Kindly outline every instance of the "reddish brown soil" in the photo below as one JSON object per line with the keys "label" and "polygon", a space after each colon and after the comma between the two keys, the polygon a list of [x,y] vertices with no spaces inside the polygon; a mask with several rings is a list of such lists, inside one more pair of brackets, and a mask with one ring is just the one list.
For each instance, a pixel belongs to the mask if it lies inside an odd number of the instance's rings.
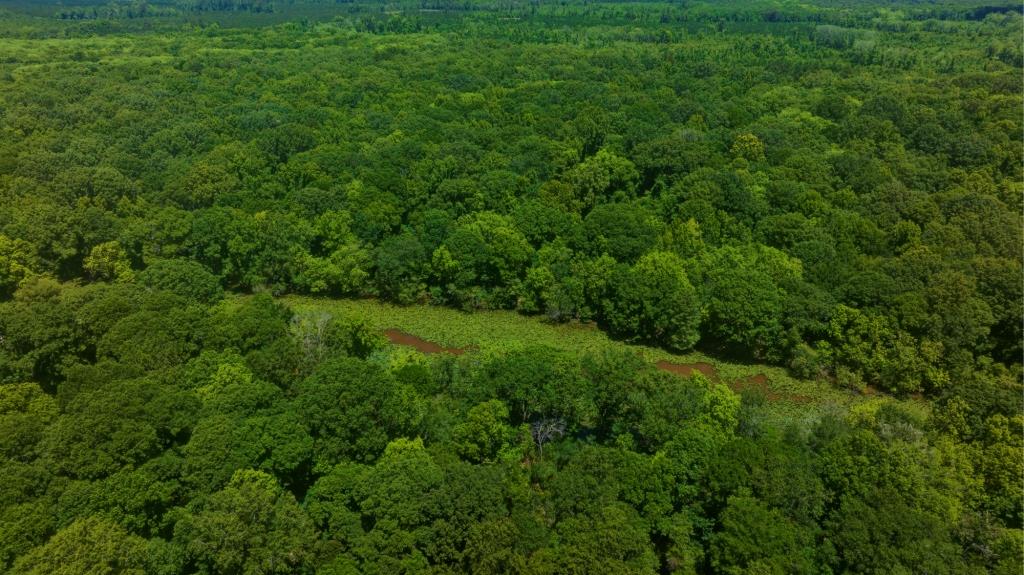
{"label": "reddish brown soil", "polygon": [[390,342],[399,345],[408,346],[412,347],[425,354],[436,353],[447,353],[455,355],[460,355],[466,352],[465,348],[447,348],[405,332],[395,329],[388,329],[383,332]]}
{"label": "reddish brown soil", "polygon": [[[759,389],[768,401],[778,401],[783,400],[798,403],[810,403],[811,398],[801,395],[772,391],[768,386],[768,377],[764,374],[757,374],[727,384],[733,391],[740,392],[746,389]],[[447,353],[455,355],[460,355],[466,352],[468,348],[448,348],[397,329],[388,329],[383,332],[390,342],[397,345],[410,346],[423,353]],[[696,371],[713,381],[718,381],[717,371],[713,365],[702,362],[687,364],[678,364],[662,360],[655,364],[658,368],[683,377],[691,377]]]}
{"label": "reddish brown soil", "polygon": [[768,381],[767,375],[763,374],[758,374],[747,378],[752,384],[761,385],[766,385]]}
{"label": "reddish brown soil", "polygon": [[713,365],[701,362],[690,364],[678,364],[662,360],[656,363],[658,368],[672,373],[686,377],[690,377],[695,372],[699,372],[710,379],[717,380],[717,372]]}
{"label": "reddish brown soil", "polygon": [[[788,401],[796,403],[807,403],[811,401],[810,397],[771,390],[768,386],[768,377],[764,374],[755,374],[727,384],[729,388],[738,393],[748,389],[758,389],[768,401]],[[713,365],[701,362],[690,364],[677,364],[662,360],[656,363],[658,368],[684,377],[689,377],[695,372],[700,372],[714,382],[719,380],[717,372]]]}
{"label": "reddish brown soil", "polygon": [[809,403],[812,399],[809,397],[797,394],[773,391],[768,386],[768,377],[764,374],[756,374],[733,382],[729,384],[730,389],[736,392],[741,392],[747,389],[756,389],[760,391],[768,401],[787,401],[795,403]]}

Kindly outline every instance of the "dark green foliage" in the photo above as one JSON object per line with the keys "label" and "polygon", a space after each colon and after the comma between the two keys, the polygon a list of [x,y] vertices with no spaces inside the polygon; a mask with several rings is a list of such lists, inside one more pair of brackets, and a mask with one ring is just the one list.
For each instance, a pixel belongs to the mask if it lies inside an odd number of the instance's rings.
{"label": "dark green foliage", "polygon": [[287,309],[265,294],[261,294],[255,297],[237,302],[226,302],[212,309],[201,327],[201,337],[206,347],[217,349],[233,349],[244,354],[271,345],[278,340],[288,337],[288,325],[291,315]]}
{"label": "dark green foliage", "polygon": [[138,277],[139,283],[153,289],[167,291],[189,299],[204,303],[210,303],[222,297],[223,293],[218,278],[212,274],[201,265],[190,260],[182,259],[173,260],[159,260],[149,265]]}
{"label": "dark green foliage", "polygon": [[720,530],[713,537],[711,547],[711,561],[715,571],[726,574],[755,572],[760,573],[815,573],[812,539],[806,530],[802,530],[776,511],[766,507],[756,499],[751,497],[736,496],[730,498],[726,507],[722,513]]}
{"label": "dark green foliage", "polygon": [[[69,64],[61,79],[23,78],[4,87],[10,141],[4,146],[2,197],[10,209],[0,220],[0,297],[47,276],[141,283],[202,301],[219,297],[211,273],[225,289],[295,291],[543,313],[555,321],[601,319],[619,335],[682,350],[695,342],[690,332],[646,325],[629,289],[606,294],[593,273],[611,274],[603,254],[629,266],[656,250],[687,258],[687,277],[701,296],[703,347],[742,356],[788,363],[802,346],[845,344],[825,328],[840,305],[891,319],[896,341],[926,357],[920,368],[891,376],[840,352],[806,373],[848,377],[900,392],[940,387],[935,374],[965,368],[981,356],[1012,363],[1020,356],[1020,244],[1020,121],[1013,112],[1020,50],[1010,49],[1021,22],[1006,5],[978,21],[970,6],[914,6],[879,17],[881,7],[739,5],[515,7],[507,14],[486,3],[393,13],[353,4],[342,20],[317,30],[285,25],[231,37],[239,58],[206,50],[230,33],[178,34],[173,6],[61,12],[39,34],[122,34],[162,66],[98,74],[83,63],[100,58],[87,47],[40,57],[19,52],[9,67],[54,60]],[[755,241],[783,251],[802,271],[789,282],[762,264]],[[307,40],[316,46],[344,46],[319,69],[301,54],[273,52]],[[275,20],[324,16],[341,8],[313,2],[275,12]],[[41,358],[13,369],[52,379],[62,367]],[[547,85],[549,71],[566,65],[575,71],[564,83]],[[135,26],[157,26],[161,42],[145,43]],[[459,57],[469,49],[495,65],[485,68]],[[404,82],[376,73],[385,59]],[[384,45],[380,34],[399,34],[398,46]],[[581,29],[593,40],[585,48],[575,44]],[[739,259],[716,252],[723,246],[746,254]],[[459,39],[439,53],[431,41]],[[108,123],[100,110],[126,110]],[[196,99],[180,96],[195,78]],[[51,146],[46,133],[59,135],[62,146]],[[55,110],[43,122],[37,110]]]}
{"label": "dark green foliage", "polygon": [[375,260],[379,293],[383,296],[404,303],[413,303],[425,290],[423,283],[429,263],[429,253],[416,236],[410,233],[404,233],[384,240],[378,248]]}
{"label": "dark green foliage", "polygon": [[577,363],[553,350],[540,347],[529,347],[494,359],[485,366],[479,382],[482,391],[495,395],[505,402],[511,414],[512,421],[517,424],[549,418],[561,418],[573,423],[587,421],[592,415],[593,404],[586,391],[586,386]]}
{"label": "dark green foliage", "polygon": [[[699,375],[685,379],[656,369],[626,349],[578,357],[536,346],[461,358],[411,356],[380,345],[363,324],[337,324],[329,316],[295,315],[266,297],[232,298],[207,307],[156,291],[150,295],[170,319],[190,309],[217,318],[191,358],[127,369],[109,361],[75,364],[52,397],[36,384],[6,384],[0,398],[0,519],[0,561],[15,572],[54,572],[57,559],[75,568],[180,574],[214,572],[414,572],[426,569],[478,572],[522,571],[655,573],[667,566],[681,572],[867,572],[925,564],[942,573],[1005,572],[1018,566],[1013,540],[1019,532],[1019,397],[1005,368],[994,365],[949,389],[931,418],[891,402],[782,431],[758,422],[758,405]],[[283,388],[263,379],[251,360],[277,351],[297,355]],[[101,302],[124,291],[122,287],[57,285],[53,300]],[[123,318],[76,337],[88,348],[119,332]],[[20,314],[26,309],[7,305],[0,312]]]}
{"label": "dark green foliage", "polygon": [[318,466],[331,466],[343,457],[364,461],[371,461],[378,457],[390,439],[414,432],[422,417],[422,404],[414,390],[395,381],[392,375],[372,365],[353,358],[339,358],[327,362],[318,367],[314,373],[296,387],[295,409],[314,439]]}
{"label": "dark green foliage", "polygon": [[[1021,9],[1006,0],[910,2],[543,2],[170,0],[163,2],[5,2],[0,26],[0,571],[21,574],[561,574],[1020,573],[1024,458],[1022,374]],[[573,355],[527,341],[459,356],[398,351],[370,323],[287,309],[276,296],[285,292],[512,311],[570,324],[592,322],[624,342],[786,366],[809,387],[833,385],[872,396],[833,406],[720,369],[717,377],[682,377],[659,370],[622,343]]]}
{"label": "dark green foliage", "polygon": [[181,513],[174,528],[175,538],[183,546],[188,565],[201,572],[238,573],[299,573],[309,571],[314,534],[312,523],[290,493],[284,492],[271,476],[257,471],[238,470],[224,489],[195,501]]}
{"label": "dark green foliage", "polygon": [[[722,343],[731,350],[749,353],[757,357],[772,357],[782,346],[782,324],[785,292],[778,286],[780,282],[770,275],[773,270],[766,269],[773,262],[765,262],[759,255],[745,254],[730,248],[725,248],[715,254],[704,270],[708,317],[704,327],[712,339]],[[777,270],[781,276],[792,274],[792,269]]]}
{"label": "dark green foliage", "polygon": [[674,254],[667,252],[653,252],[643,256],[632,268],[618,267],[611,277],[607,289],[608,293],[603,303],[603,320],[614,335],[644,341],[660,343],[672,349],[685,350],[694,346],[700,337],[698,329],[701,319],[699,296],[687,277],[683,262]]}
{"label": "dark green foliage", "polygon": [[654,246],[660,230],[661,224],[652,214],[641,206],[636,204],[601,204],[593,209],[584,220],[583,227],[586,234],[589,252],[595,255],[608,254],[620,262],[633,263],[642,255],[648,252]]}

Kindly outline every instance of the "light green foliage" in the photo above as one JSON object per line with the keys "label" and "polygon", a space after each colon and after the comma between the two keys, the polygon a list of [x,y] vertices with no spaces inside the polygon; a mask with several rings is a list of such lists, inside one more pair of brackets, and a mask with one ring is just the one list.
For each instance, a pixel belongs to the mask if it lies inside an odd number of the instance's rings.
{"label": "light green foliage", "polygon": [[87,274],[94,279],[129,282],[134,280],[134,275],[125,252],[118,242],[114,241],[94,246],[84,261],[83,266]]}
{"label": "light green foliage", "polygon": [[704,385],[706,392],[704,396],[704,404],[701,416],[706,418],[708,423],[726,430],[733,430],[738,422],[738,413],[740,406],[740,397],[728,388],[720,385],[713,385],[701,376],[697,375],[695,378]]}
{"label": "light green foliage", "polygon": [[1024,495],[1024,489],[1016,479],[1024,470],[1024,464],[1018,456],[1023,442],[1021,430],[1022,417],[1018,415],[1011,419],[1001,415],[993,415],[986,423],[983,453],[979,466],[985,480],[985,490],[989,495],[989,507],[998,515],[1005,518],[1013,525],[1021,525],[1022,521],[1020,505],[1016,505]]}
{"label": "light green foliage", "polygon": [[6,296],[12,294],[26,278],[32,275],[36,266],[35,255],[32,250],[32,245],[24,240],[10,238],[0,233],[0,295]]}
{"label": "light green foliage", "polygon": [[254,414],[260,409],[271,405],[280,398],[281,392],[277,387],[260,381],[254,381],[253,374],[246,366],[233,363],[225,363],[218,366],[207,384],[195,389],[196,396],[202,401],[206,411],[214,413],[228,413],[244,415]]}
{"label": "light green foliage", "polygon": [[678,219],[673,221],[658,238],[658,248],[663,251],[672,252],[684,259],[696,256],[706,249],[701,233],[700,226],[695,219],[691,218],[684,221]]}
{"label": "light green foliage", "polygon": [[27,575],[70,575],[84,573],[103,575],[123,574],[128,575],[141,575],[145,573],[146,555],[146,541],[138,536],[130,535],[119,525],[98,517],[88,517],[76,521],[58,532],[45,544],[30,551],[16,562],[10,572]]}
{"label": "light green foliage", "polygon": [[256,471],[242,470],[235,473],[225,488],[193,503],[182,515],[175,526],[175,536],[184,546],[186,556],[207,572],[234,572],[248,575],[282,573],[292,573],[303,570],[312,560],[313,525],[290,493],[284,492],[271,475]]}
{"label": "light green foliage", "polygon": [[738,158],[742,158],[751,161],[760,161],[764,159],[765,155],[765,146],[757,136],[749,133],[741,134],[735,138],[730,150],[733,155]]}
{"label": "light green foliage", "polygon": [[0,455],[11,460],[32,460],[36,454],[36,446],[41,439],[47,425],[58,417],[58,406],[53,397],[45,394],[37,384],[25,383],[23,384],[11,384],[0,386]]}
{"label": "light green foliage", "polygon": [[936,364],[940,361],[942,347],[926,342],[919,342],[909,334],[894,327],[888,318],[876,315],[868,315],[851,308],[841,306],[836,309],[830,325],[830,333],[838,344],[833,353],[840,362],[858,369],[870,382],[898,392],[911,392],[921,390],[924,386],[942,387],[949,378]]}
{"label": "light green foliage", "polygon": [[435,507],[438,503],[435,490],[439,489],[444,477],[441,469],[424,448],[422,440],[398,439],[388,444],[379,462],[367,477],[368,489],[361,507],[383,521],[391,521],[399,528],[410,529],[427,523],[432,515],[436,515]]}
{"label": "light green foliage", "polygon": [[492,400],[472,407],[467,414],[465,422],[458,425],[453,429],[453,439],[456,449],[462,457],[474,462],[488,462],[493,461],[503,447],[512,437],[512,430],[508,424],[509,410],[502,401]]}
{"label": "light green foliage", "polygon": [[370,267],[370,257],[363,251],[353,245],[346,245],[336,250],[327,259],[308,255],[302,255],[298,274],[295,278],[296,285],[306,292],[313,294],[359,295],[366,292],[371,274],[365,270]]}
{"label": "light green foliage", "polygon": [[573,196],[573,207],[578,211],[587,212],[598,203],[609,200],[617,191],[628,196],[632,195],[639,176],[632,162],[606,149],[602,149],[576,166],[566,174],[566,179],[571,187]]}
{"label": "light green foliage", "polygon": [[464,220],[445,242],[444,246],[452,258],[452,264],[444,264],[457,270],[454,280],[454,286],[460,293],[474,285],[492,286],[511,285],[522,275],[533,251],[526,239],[507,218],[493,213],[485,212]]}
{"label": "light green foliage", "polygon": [[[659,2],[435,2],[163,0],[159,3],[9,0],[0,20],[0,572],[177,575],[721,573],[1020,573],[1022,529],[1022,172],[1020,8],[1008,0]],[[426,340],[402,347],[386,343],[389,328]]]}

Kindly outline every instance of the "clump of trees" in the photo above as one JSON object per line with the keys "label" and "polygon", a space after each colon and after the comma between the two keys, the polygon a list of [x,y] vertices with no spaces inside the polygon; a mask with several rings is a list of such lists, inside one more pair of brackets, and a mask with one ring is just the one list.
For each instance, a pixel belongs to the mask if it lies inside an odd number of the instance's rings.
{"label": "clump of trees", "polygon": [[764,424],[763,397],[738,395],[698,374],[686,379],[657,369],[623,347],[579,355],[528,345],[502,352],[423,356],[389,346],[361,325],[314,312],[295,314],[266,295],[209,301],[135,283],[53,284],[37,279],[0,306],[4,384],[0,386],[0,471],[6,479],[0,494],[0,563],[9,572],[245,573],[616,572],[630,573],[851,572],[927,568],[940,573],[1012,572],[1020,568],[1021,393],[1012,375],[994,368],[954,385],[930,412],[890,399],[865,404],[848,414],[823,411],[785,429]]}
{"label": "clump of trees", "polygon": [[[5,13],[0,17],[0,531],[0,569],[16,573],[82,572],[225,573],[936,572],[1020,572],[1022,290],[1021,27],[1019,6],[942,2],[907,6],[697,2],[679,6],[606,2],[508,5],[438,2],[393,5],[273,4],[278,24],[256,18],[267,2],[64,6],[64,20]],[[539,314],[555,322],[593,322],[619,340],[771,363],[850,390],[922,397],[929,409],[919,411],[882,399],[855,413],[813,417],[788,429],[764,426],[757,403],[702,380],[681,381],[621,355],[570,357],[531,345],[494,356],[397,360],[369,328],[320,315],[297,317],[273,298],[288,292]],[[337,16],[314,24],[305,14]]]}
{"label": "clump of trees", "polygon": [[[403,32],[391,39],[352,31],[340,22],[312,30],[285,25],[248,32],[165,32],[159,38],[173,47],[168,64],[146,68],[127,58],[116,68],[94,67],[72,52],[46,56],[71,62],[59,77],[26,76],[2,86],[5,110],[0,186],[8,208],[0,217],[0,297],[8,298],[29,278],[142,283],[209,301],[223,290],[380,297],[399,302],[516,310],[557,320],[595,321],[616,337],[684,351],[693,348],[786,365],[803,377],[831,377],[845,386],[934,395],[984,362],[1019,363],[1021,335],[1020,121],[1016,63],[1004,61],[973,38],[979,35],[998,43],[1020,32],[1020,15],[997,11],[977,21],[939,12],[893,27],[861,10],[843,20],[822,6],[804,14],[743,16],[763,22],[758,32],[676,38],[655,46],[635,37],[623,48],[583,49],[551,33],[542,14],[509,28],[488,9],[439,17],[431,34]],[[599,19],[626,17],[615,4],[562,8],[582,28]],[[281,52],[301,39],[332,48],[327,63],[315,67],[298,52]],[[450,50],[477,49],[493,67],[434,50],[437,38],[459,38]],[[654,33],[666,26],[666,19],[639,8],[633,23]],[[124,35],[140,54],[166,54],[166,46]],[[807,36],[776,33],[783,22],[807,22]],[[592,29],[596,44],[621,40],[614,27]],[[10,69],[40,57],[26,51],[2,65]],[[560,84],[550,72],[570,62],[574,71]],[[242,48],[238,54],[205,50],[227,41]],[[178,88],[192,78],[201,83],[192,97]],[[725,23],[744,10],[735,7],[716,17]],[[710,17],[702,6],[687,17]]]}

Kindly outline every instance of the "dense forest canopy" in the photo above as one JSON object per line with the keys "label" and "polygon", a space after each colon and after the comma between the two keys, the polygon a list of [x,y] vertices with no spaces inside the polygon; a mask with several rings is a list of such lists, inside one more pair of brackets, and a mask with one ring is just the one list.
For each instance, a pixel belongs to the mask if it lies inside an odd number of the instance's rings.
{"label": "dense forest canopy", "polygon": [[[1022,6],[1002,1],[742,1],[624,2],[200,0],[53,2],[1,0],[0,10],[0,572],[193,574],[492,573],[1021,573],[1024,457],[1021,366],[1023,313]],[[573,352],[527,341],[505,348],[425,355],[392,345],[366,322],[288,308],[285,294],[374,299],[405,305],[505,311],[603,330],[621,344]],[[873,398],[850,409],[807,402],[805,416],[786,423],[764,418],[765,394],[734,392],[713,377],[660,371],[626,343],[788,369],[789,376]]]}

